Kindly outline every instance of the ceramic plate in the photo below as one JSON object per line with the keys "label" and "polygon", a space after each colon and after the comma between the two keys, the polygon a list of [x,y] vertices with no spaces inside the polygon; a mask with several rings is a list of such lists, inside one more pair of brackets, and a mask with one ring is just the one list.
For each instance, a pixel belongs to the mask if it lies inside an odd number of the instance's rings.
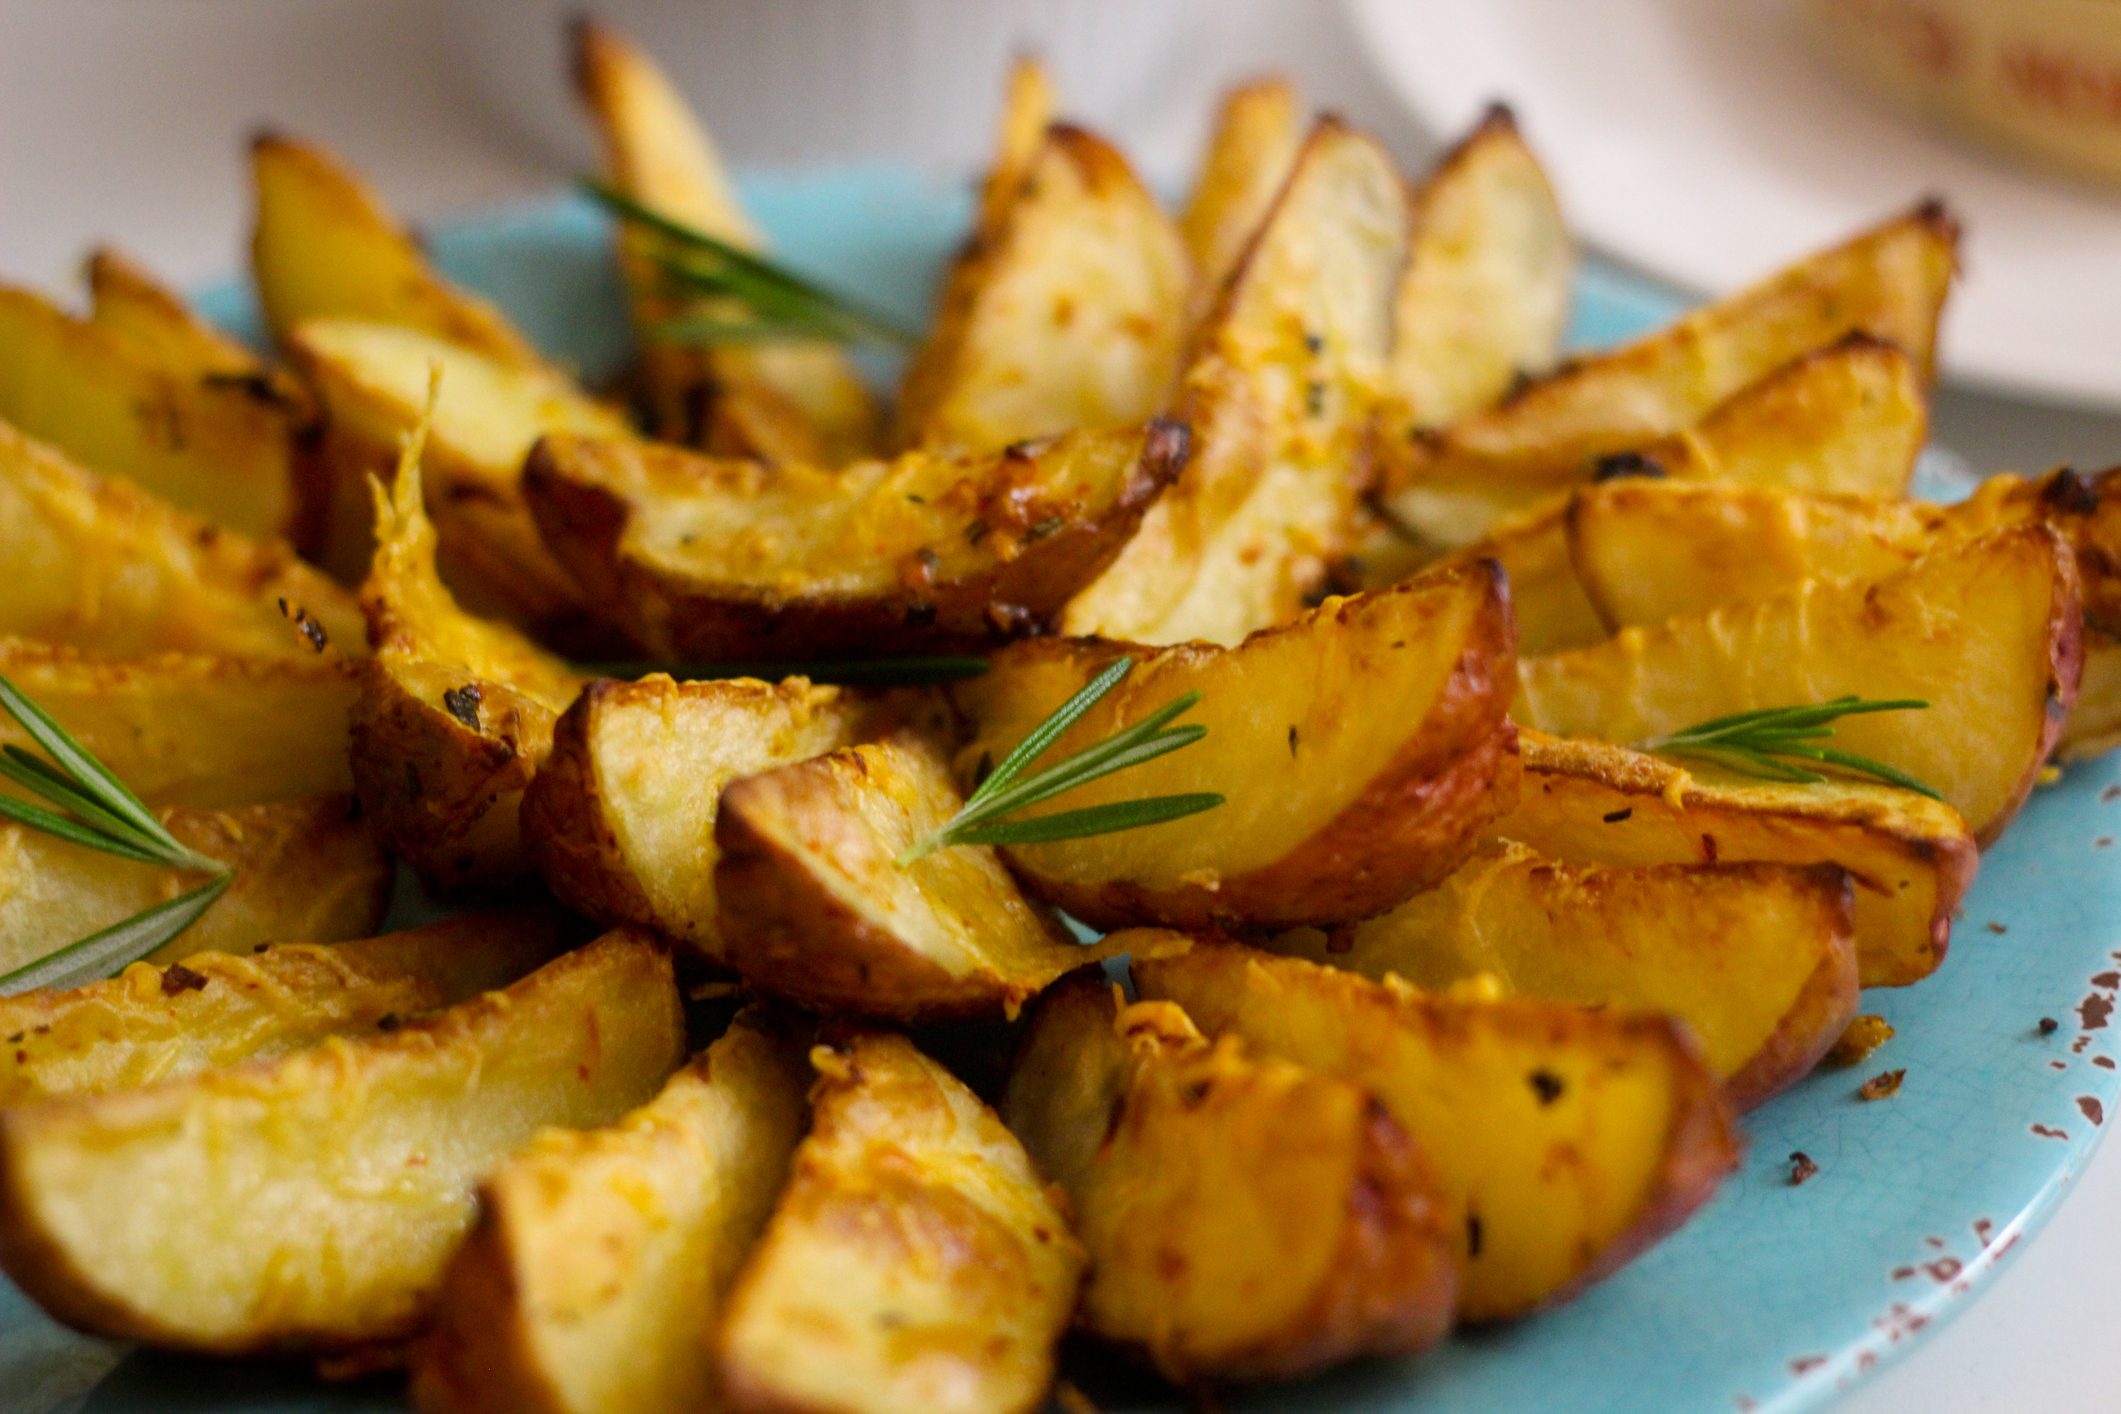
{"label": "ceramic plate", "polygon": [[1966,223],[1965,279],[1947,318],[1942,360],[1949,376],[2003,390],[2121,408],[2121,194],[2036,173],[1916,127],[1843,80],[1809,46],[1797,0],[1574,0],[1347,0],[1372,59],[1428,128],[1446,134],[1462,130],[1491,98],[1513,99],[1529,136],[1555,175],[1571,224],[1602,249],[1699,290],[1726,292],[1929,193],[1944,194]]}
{"label": "ceramic plate", "polygon": [[[1231,1409],[1301,1410],[1309,1414],[1722,1414],[1813,1409],[1950,1317],[2038,1226],[2096,1142],[2118,1090],[2109,1017],[2121,979],[2121,882],[2112,847],[2121,830],[2121,766],[2096,762],[2035,793],[2023,816],[1986,858],[1942,971],[1918,988],[1865,994],[1900,1034],[1862,1073],[1822,1072],[1748,1118],[1748,1157],[1714,1202],[1680,1233],[1571,1306],[1508,1328],[1462,1337],[1420,1361],[1367,1363],[1316,1381],[1229,1400]],[[343,1414],[404,1409],[399,1389],[388,1381],[327,1390],[292,1370],[168,1358],[85,1340],[61,1330],[0,1284],[0,1410],[7,1414]],[[965,193],[887,171],[755,181],[748,193],[788,259],[914,319],[923,315],[940,263],[963,229]],[[438,233],[435,248],[446,269],[501,301],[540,343],[597,377],[624,359],[625,336],[598,218],[574,200],[500,214]],[[1672,313],[1671,296],[1595,265],[1579,287],[1577,337],[1595,345],[1636,331]],[[1093,1392],[1109,1411],[1179,1407],[1123,1380]],[[1853,1097],[1862,1075],[1890,1066],[1907,1070],[1899,1097],[1865,1105]],[[231,288],[209,297],[215,315],[241,328],[249,313]],[[1792,1188],[1788,1155],[1801,1149],[1820,1165],[1818,1177]]]}

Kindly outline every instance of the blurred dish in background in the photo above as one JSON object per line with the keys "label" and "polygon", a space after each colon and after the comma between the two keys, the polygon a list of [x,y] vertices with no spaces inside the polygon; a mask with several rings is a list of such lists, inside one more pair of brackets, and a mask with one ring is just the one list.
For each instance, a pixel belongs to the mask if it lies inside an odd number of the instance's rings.
{"label": "blurred dish in background", "polygon": [[1507,96],[1552,174],[1577,229],[1606,252],[1704,292],[1731,291],[1786,250],[1812,248],[1927,191],[1945,194],[1966,219],[1965,280],[1948,314],[1942,360],[1947,376],[1993,389],[2121,409],[2121,196],[2031,169],[1932,134],[1850,82],[1821,55],[1800,0],[1732,6],[1719,0],[1584,0],[1562,7],[1531,0],[1346,0],[1369,53],[1412,110],[1433,132],[1460,129],[1494,96]]}

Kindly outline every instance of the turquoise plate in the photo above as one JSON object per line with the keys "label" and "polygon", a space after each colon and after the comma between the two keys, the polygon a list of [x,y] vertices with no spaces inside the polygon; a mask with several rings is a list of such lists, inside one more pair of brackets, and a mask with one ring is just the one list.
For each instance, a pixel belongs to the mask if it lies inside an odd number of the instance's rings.
{"label": "turquoise plate", "polygon": [[[2108,851],[2121,831],[2121,765],[2079,766],[2036,796],[1984,862],[1947,963],[1924,985],[1864,995],[1899,1033],[1869,1070],[1905,1067],[1905,1089],[1889,1102],[1857,1103],[1852,1073],[1820,1073],[1747,1118],[1748,1157],[1714,1202],[1677,1235],[1570,1306],[1507,1328],[1462,1337],[1419,1361],[1365,1363],[1317,1380],[1231,1399],[1231,1409],[1305,1410],[1307,1414],[1723,1414],[1816,1409],[1953,1317],[2043,1221],[2095,1145],[2119,1089],[2108,1019],[2121,978],[2121,878]],[[11,1288],[0,1286],[0,1409],[9,1414],[343,1414],[405,1408],[393,1382],[327,1388],[290,1369],[175,1359],[79,1338],[50,1323]],[[757,179],[747,191],[787,259],[913,319],[924,316],[941,262],[964,229],[966,192],[886,170]],[[537,341],[596,379],[625,359],[626,340],[601,220],[579,200],[561,199],[441,229],[434,248],[450,273],[497,298]],[[1678,297],[1610,267],[1592,266],[1579,285],[1577,342],[1608,343],[1670,316]],[[1125,1381],[1095,1393],[1114,1412],[1176,1405]],[[231,286],[208,295],[212,313],[239,330],[253,325],[245,295]],[[1788,1182],[1790,1152],[1810,1154],[1821,1172],[1799,1189]],[[2043,1037],[2041,1017],[2062,1023]]]}

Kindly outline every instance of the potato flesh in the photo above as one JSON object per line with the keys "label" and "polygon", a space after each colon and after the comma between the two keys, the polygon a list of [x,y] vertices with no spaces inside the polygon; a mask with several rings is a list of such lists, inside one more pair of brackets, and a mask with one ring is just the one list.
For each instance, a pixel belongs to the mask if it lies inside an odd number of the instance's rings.
{"label": "potato flesh", "polygon": [[730,1297],[718,1347],[731,1409],[739,1411],[832,1410],[858,1414],[1021,1414],[1038,1406],[1053,1376],[1054,1346],[1073,1308],[1084,1255],[1015,1138],[961,1083],[898,1036],[872,1032],[812,1054],[822,1077],[813,1092],[814,1122],[772,1219]]}
{"label": "potato flesh", "polygon": [[[304,565],[280,542],[258,543],[215,528],[122,480],[104,480],[72,464],[58,451],[0,422],[0,544],[11,570],[0,590],[0,632],[30,636],[92,652],[123,656],[176,649],[265,660],[358,657],[365,651],[360,618],[347,592]],[[323,651],[299,630],[292,615],[304,610],[327,640]]]}
{"label": "potato flesh", "polygon": [[[40,990],[0,1000],[0,1034],[11,1039],[12,1063],[0,1062],[0,1107],[67,1094],[94,1094],[170,1081],[236,1062],[280,1056],[335,1036],[355,1038],[410,1018],[511,983],[554,956],[561,943],[561,914],[546,908],[463,917],[400,933],[336,944],[285,942],[221,952],[183,953],[182,970],[136,962],[114,978],[66,991]],[[172,947],[197,944],[189,932]]]}
{"label": "potato flesh", "polygon": [[218,1070],[150,1089],[76,1098],[0,1112],[0,1262],[23,1290],[71,1323],[92,1331],[211,1353],[338,1348],[410,1334],[429,1308],[446,1260],[472,1221],[472,1185],[543,1126],[604,1124],[651,1097],[682,1056],[683,1024],[667,956],[646,939],[620,933],[555,961],[511,987],[388,1034],[351,1042],[335,1038],[280,1060]]}
{"label": "potato flesh", "polygon": [[1459,565],[1493,558],[1508,575],[1521,655],[1532,656],[1589,646],[1604,641],[1610,634],[1588,594],[1572,558],[1568,527],[1569,501],[1558,495],[1495,527],[1488,536],[1445,558],[1440,565]]}
{"label": "potato flesh", "polygon": [[656,1098],[605,1129],[543,1132],[481,1185],[482,1220],[452,1262],[431,1333],[416,1353],[412,1392],[415,1406],[434,1414],[653,1414],[717,1407],[709,1339],[737,1268],[770,1215],[803,1127],[807,1070],[800,1053],[765,1017],[740,1018],[717,1042],[670,1078]]}
{"label": "potato flesh", "polygon": [[2079,685],[2081,617],[2073,557],[2058,535],[2042,525],[1995,533],[1876,582],[1806,581],[1772,598],[1621,635],[1606,645],[1521,662],[1517,721],[1551,733],[1636,742],[1741,710],[1825,702],[1851,693],[1875,700],[1918,697],[1932,704],[1918,716],[1892,713],[1845,718],[1835,725],[1834,747],[1887,763],[1930,785],[1961,811],[1978,840],[1991,840],[2016,812],[2044,760]]}
{"label": "potato flesh", "polygon": [[92,252],[87,268],[92,301],[88,322],[135,357],[169,371],[203,377],[213,375],[257,379],[283,397],[296,391],[283,375],[269,368],[247,347],[199,318],[186,304],[118,251],[105,247]]}
{"label": "potato flesh", "polygon": [[1731,1116],[1693,1048],[1667,1018],[1615,1010],[1591,1011],[1523,998],[1495,1001],[1436,996],[1238,947],[1198,945],[1183,954],[1136,962],[1135,977],[1143,999],[1177,1002],[1208,1035],[1237,1034],[1251,1050],[1371,1089],[1432,1162],[1466,1253],[1458,1313],[1470,1321],[1517,1316],[1617,1266],[1703,1203],[1737,1155]]}
{"label": "potato flesh", "polygon": [[1365,467],[1363,448],[1391,342],[1390,298],[1406,253],[1406,197],[1389,158],[1377,145],[1326,119],[1311,133],[1294,171],[1198,336],[1174,414],[1193,428],[1199,449],[1176,484],[1148,511],[1139,532],[1102,576],[1071,603],[1062,623],[1064,632],[1158,645],[1200,640],[1228,645],[1294,616],[1353,536]]}
{"label": "potato flesh", "polygon": [[1193,283],[1188,302],[1189,328],[1206,315],[1286,181],[1302,149],[1304,135],[1297,92],[1286,79],[1269,78],[1232,89],[1223,99],[1196,184],[1181,222],[1181,233],[1192,259]]}
{"label": "potato flesh", "polygon": [[1519,738],[1526,776],[1517,806],[1490,825],[1484,842],[1517,841],[1557,861],[1624,868],[1736,861],[1840,865],[1855,885],[1853,915],[1860,981],[1865,986],[1907,985],[1930,974],[1946,954],[1953,914],[1978,866],[1975,844],[1964,820],[1953,807],[1895,787],[1853,780],[1801,786],[1759,781],[1698,778],[1673,763],[1598,741],[1562,740],[1527,730]]}
{"label": "potato flesh", "polygon": [[554,893],[578,910],[607,923],[633,922],[653,929],[711,958],[719,955],[715,825],[722,789],[733,780],[844,747],[853,741],[860,714],[855,704],[833,688],[814,687],[799,677],[774,685],[748,680],[678,683],[656,674],[633,684],[597,683],[570,709],[556,733],[554,754],[527,794],[523,829],[533,856]]}
{"label": "potato flesh", "polygon": [[1269,949],[1381,980],[1389,973],[1431,993],[1479,976],[1495,980],[1503,994],[1670,1014],[1688,1024],[1712,1073],[1726,1082],[1750,1070],[1741,1103],[1756,1103],[1796,1079],[1837,1039],[1857,1007],[1857,981],[1849,881],[1839,868],[1759,864],[1671,865],[1623,869],[1558,864],[1518,845],[1504,845],[1471,859],[1438,888],[1417,895],[1392,912],[1332,935],[1305,929],[1269,941]]}
{"label": "potato flesh", "polygon": [[[252,804],[347,793],[353,786],[347,764],[347,722],[357,688],[354,666],[342,663],[252,662],[175,653],[132,659],[93,659],[41,644],[0,638],[0,671],[147,803],[217,810]],[[0,725],[0,742],[32,743],[12,721]]]}
{"label": "potato flesh", "polygon": [[[390,863],[359,817],[352,798],[340,795],[213,811],[168,808],[158,812],[180,843],[235,867],[234,884],[198,922],[155,954],[159,961],[173,961],[195,951],[241,953],[268,942],[326,943],[365,936],[379,923],[390,894]],[[11,823],[0,826],[0,974],[13,970],[206,883],[206,876],[123,859]]]}

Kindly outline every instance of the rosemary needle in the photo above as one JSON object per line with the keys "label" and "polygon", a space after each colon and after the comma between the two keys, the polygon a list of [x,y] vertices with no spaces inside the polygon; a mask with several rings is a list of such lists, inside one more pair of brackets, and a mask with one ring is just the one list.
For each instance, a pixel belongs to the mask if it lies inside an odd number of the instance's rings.
{"label": "rosemary needle", "polygon": [[1892,766],[1864,756],[1817,744],[1833,737],[1832,723],[1846,716],[1927,708],[1930,704],[1922,699],[1866,700],[1852,694],[1822,703],[1760,709],[1728,715],[1637,743],[1636,749],[1651,753],[1708,759],[1755,778],[1802,784],[1824,784],[1830,778],[1797,763],[1813,762],[1842,768],[1943,801],[1939,791]]}

